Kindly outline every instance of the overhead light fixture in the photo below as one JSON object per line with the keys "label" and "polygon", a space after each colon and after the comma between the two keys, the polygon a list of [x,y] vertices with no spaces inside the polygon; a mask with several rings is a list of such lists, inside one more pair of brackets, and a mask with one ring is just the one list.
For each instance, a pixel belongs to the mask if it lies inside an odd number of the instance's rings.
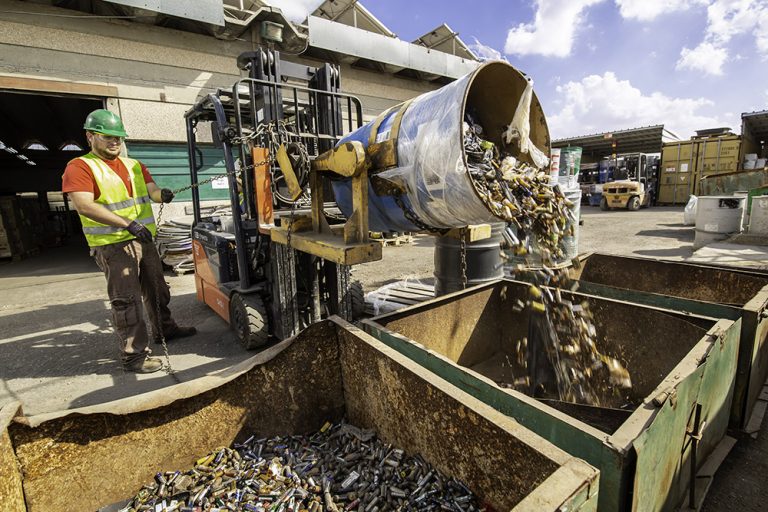
{"label": "overhead light fixture", "polygon": [[283,41],[282,35],[284,26],[281,24],[268,21],[265,20],[261,22],[260,34],[263,39],[274,42],[279,43]]}
{"label": "overhead light fixture", "polygon": [[4,150],[6,146],[1,140],[0,143],[0,150]]}
{"label": "overhead light fixture", "polygon": [[47,151],[50,149],[39,141],[31,141],[26,144],[23,149],[27,150],[42,151]]}
{"label": "overhead light fixture", "polygon": [[17,154],[18,152],[17,150],[9,146],[5,146],[4,149],[7,152],[11,154]]}
{"label": "overhead light fixture", "polygon": [[69,142],[64,144],[60,147],[60,151],[84,151],[84,149],[79,145],[73,142]]}
{"label": "overhead light fixture", "polygon": [[34,161],[28,160],[27,159],[26,164],[33,166],[37,165],[36,164]]}
{"label": "overhead light fixture", "polygon": [[19,153],[18,155],[17,153],[17,158],[26,161],[30,159],[25,155]]}

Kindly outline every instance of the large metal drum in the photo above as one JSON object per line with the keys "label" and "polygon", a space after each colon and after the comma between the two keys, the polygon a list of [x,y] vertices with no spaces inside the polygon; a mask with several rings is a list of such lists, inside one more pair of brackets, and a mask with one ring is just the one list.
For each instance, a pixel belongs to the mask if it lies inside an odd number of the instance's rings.
{"label": "large metal drum", "polygon": [[[369,176],[389,181],[402,189],[400,206],[393,196],[379,189],[380,196],[373,186],[369,186],[369,226],[373,231],[422,231],[425,225],[437,228],[452,228],[500,221],[488,209],[479,196],[467,171],[467,162],[463,142],[463,126],[467,110],[484,129],[482,137],[501,147],[503,130],[512,121],[520,99],[529,83],[524,75],[506,62],[495,61],[483,64],[474,71],[448,85],[420,96],[399,108],[386,112],[378,119],[356,130],[340,142],[359,141],[366,147],[392,139],[396,150],[396,164],[385,170],[373,169]],[[545,117],[537,97],[533,93],[530,108],[530,139],[544,154],[549,154],[550,139]],[[336,201],[343,213],[348,216],[352,213],[351,184],[347,179],[333,182]],[[522,154],[519,159],[531,163],[530,155]]]}

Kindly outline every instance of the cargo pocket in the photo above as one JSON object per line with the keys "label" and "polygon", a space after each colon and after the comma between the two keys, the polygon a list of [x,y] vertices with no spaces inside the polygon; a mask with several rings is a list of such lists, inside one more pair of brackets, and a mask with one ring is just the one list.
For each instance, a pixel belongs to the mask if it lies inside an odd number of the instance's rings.
{"label": "cargo pocket", "polygon": [[111,302],[113,321],[116,328],[121,329],[130,327],[136,324],[138,320],[135,301],[131,298],[115,298]]}

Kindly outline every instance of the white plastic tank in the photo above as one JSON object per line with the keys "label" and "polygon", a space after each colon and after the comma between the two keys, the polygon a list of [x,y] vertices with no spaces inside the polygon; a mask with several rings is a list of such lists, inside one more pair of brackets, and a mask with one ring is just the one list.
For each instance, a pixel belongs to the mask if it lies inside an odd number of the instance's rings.
{"label": "white plastic tank", "polygon": [[768,236],[768,196],[766,195],[753,197],[750,213],[749,229],[748,230],[749,234]]}
{"label": "white plastic tank", "polygon": [[747,198],[735,196],[700,196],[697,201],[696,214],[694,250],[710,243],[727,239],[730,235],[741,232]]}

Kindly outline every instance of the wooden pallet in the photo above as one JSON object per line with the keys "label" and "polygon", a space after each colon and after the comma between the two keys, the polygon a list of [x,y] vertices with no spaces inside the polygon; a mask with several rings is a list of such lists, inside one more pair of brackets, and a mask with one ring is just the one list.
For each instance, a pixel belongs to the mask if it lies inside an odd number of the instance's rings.
{"label": "wooden pallet", "polygon": [[434,286],[421,283],[417,281],[405,280],[384,286],[365,295],[365,313],[369,316],[374,316],[391,312],[435,298],[434,297]]}
{"label": "wooden pallet", "polygon": [[378,233],[371,237],[373,241],[380,243],[384,246],[398,246],[410,244],[413,240],[413,236],[409,233],[407,233],[393,237],[386,238],[380,235],[382,233]]}

